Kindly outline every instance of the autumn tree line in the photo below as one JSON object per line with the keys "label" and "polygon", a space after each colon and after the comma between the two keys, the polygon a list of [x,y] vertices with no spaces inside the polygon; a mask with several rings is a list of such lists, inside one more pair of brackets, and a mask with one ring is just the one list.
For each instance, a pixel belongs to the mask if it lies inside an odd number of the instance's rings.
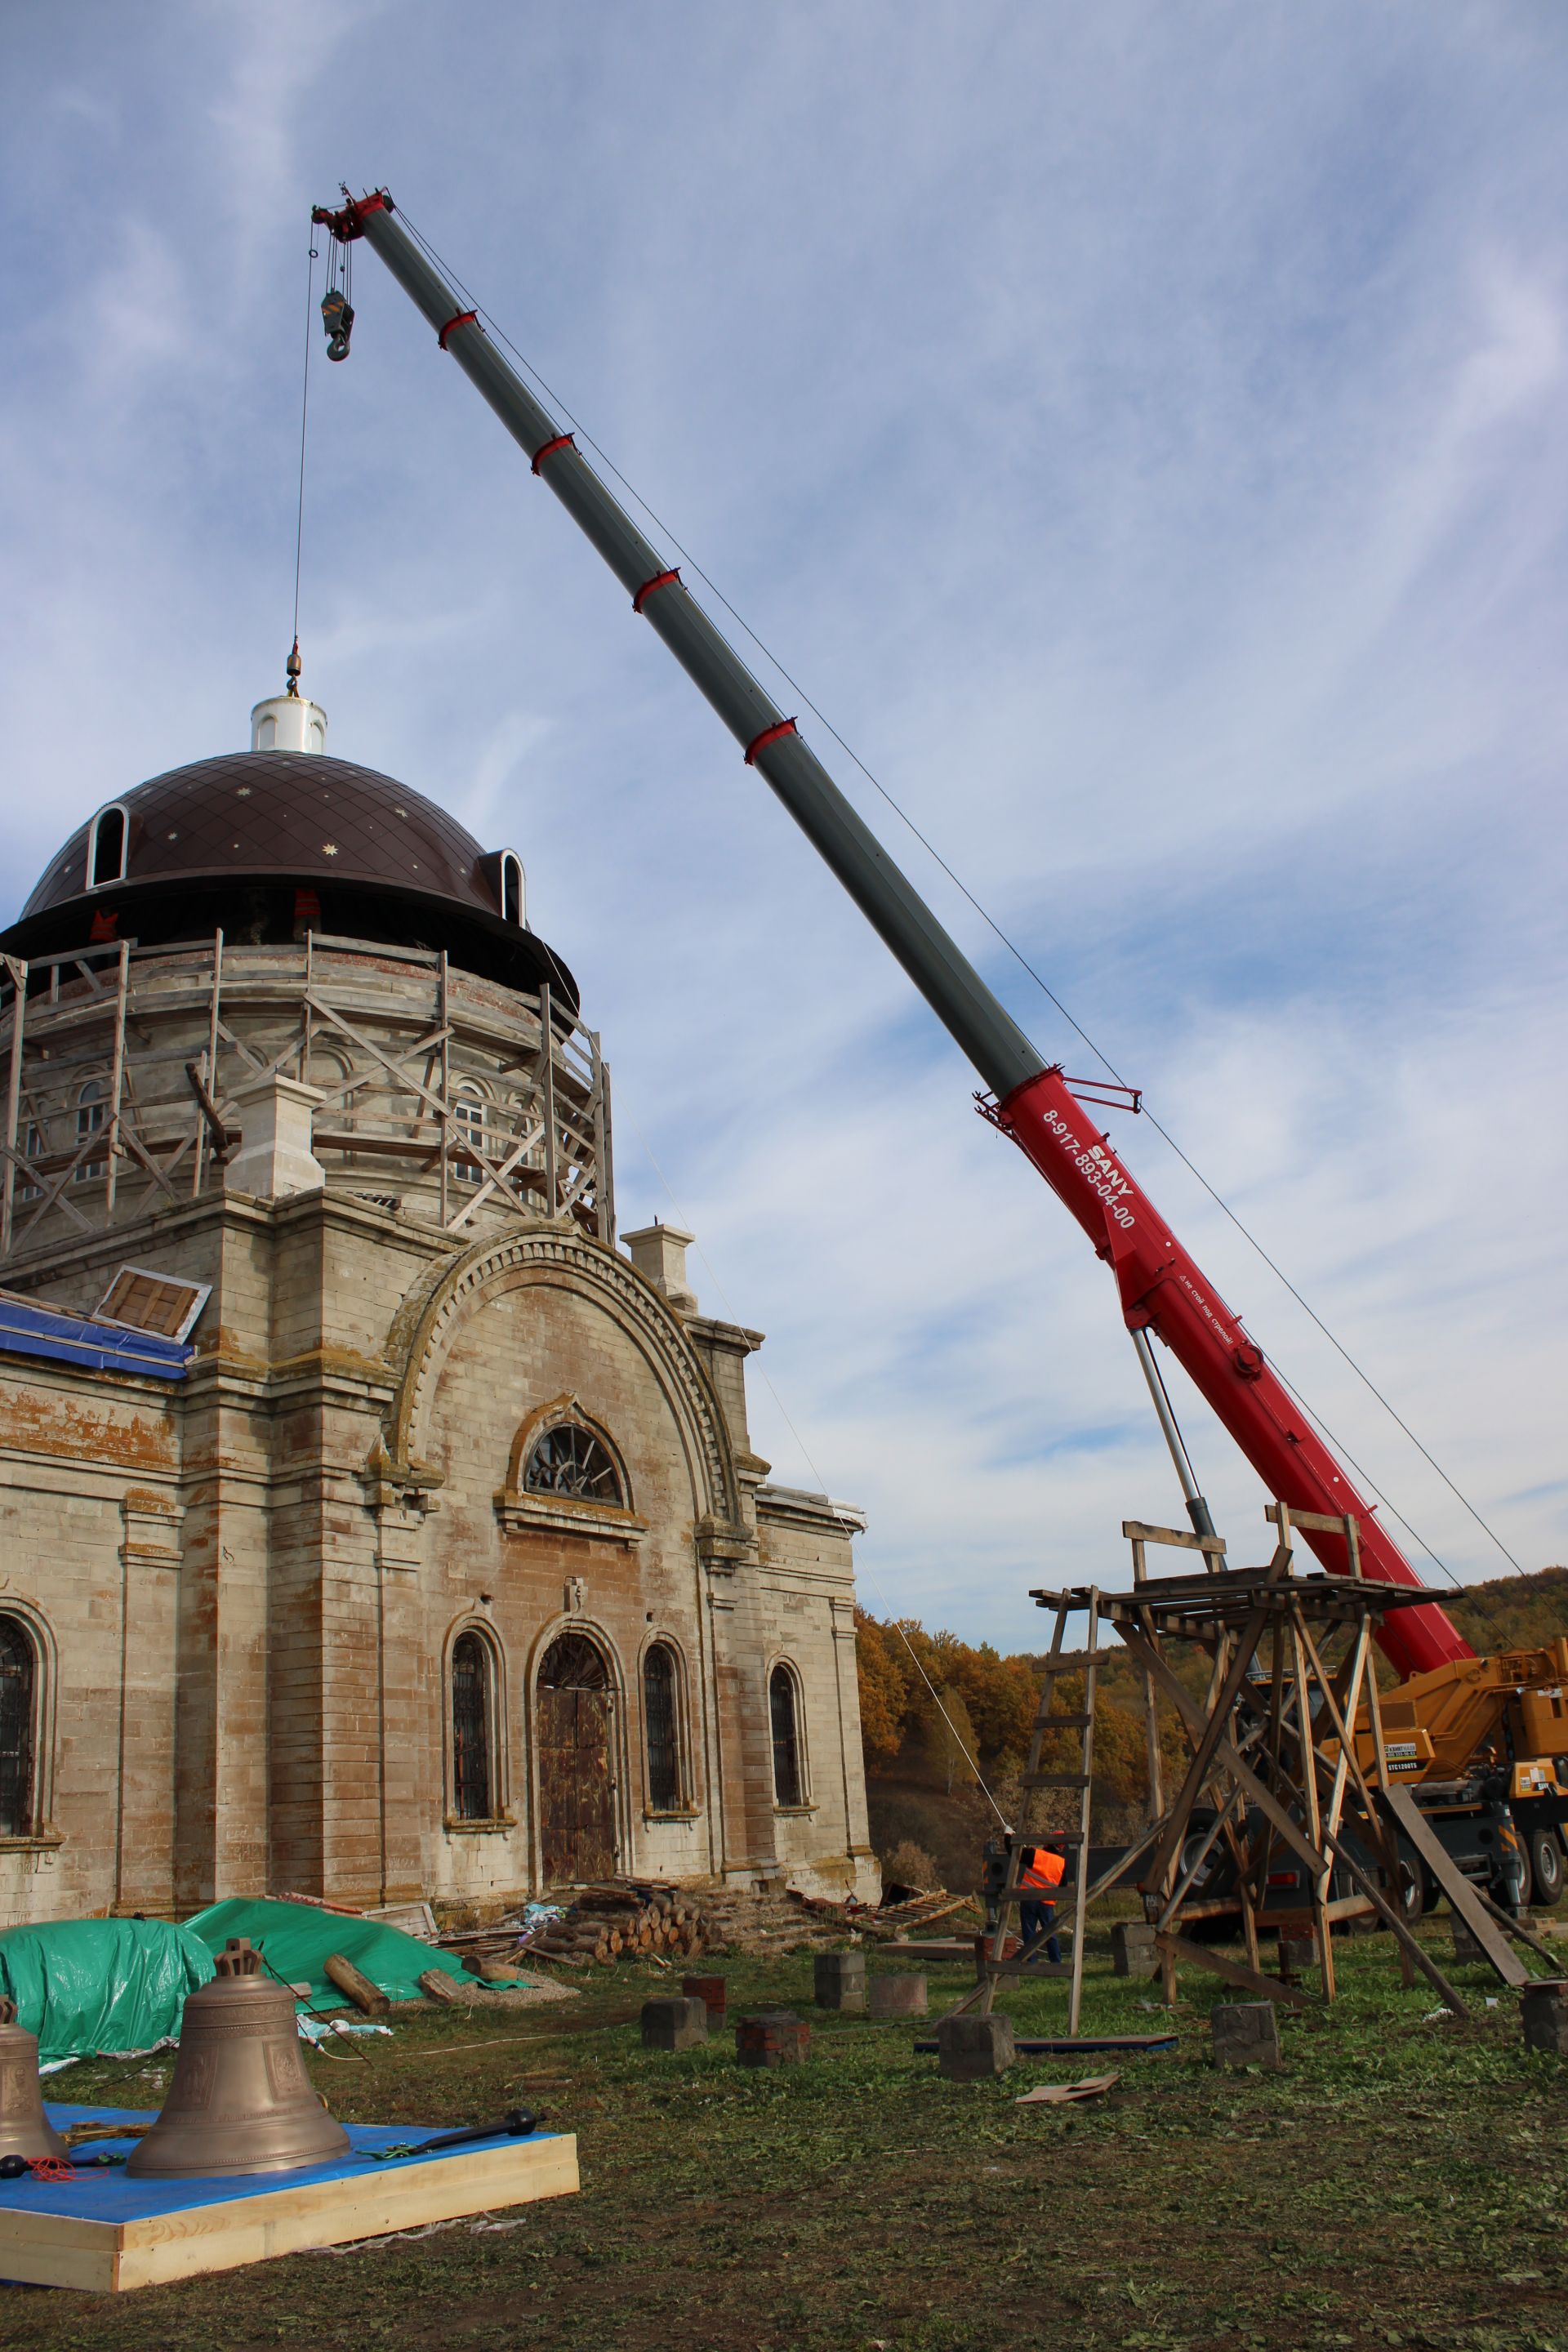
{"label": "autumn tree line", "polygon": [[[989,1643],[973,1646],[949,1632],[929,1633],[916,1619],[879,1620],[857,1611],[857,1653],[866,1767],[870,1780],[958,1802],[976,1790],[976,1768],[1005,1811],[1014,1810],[1039,1694],[1042,1657],[1036,1654],[1002,1654]],[[1146,1738],[1142,1678],[1112,1637],[1098,1673],[1095,1716],[1094,1791],[1097,1834],[1114,1835],[1135,1825],[1145,1814],[1148,1793]],[[1479,1654],[1540,1645],[1568,1629],[1568,1569],[1559,1566],[1435,1595]],[[1161,1707],[1158,1722],[1165,1781],[1184,1768],[1185,1748],[1173,1712]],[[1078,1759],[1073,1735],[1058,1735],[1044,1759],[1047,1769],[1073,1769]],[[1058,1683],[1057,1707],[1070,1713],[1081,1705],[1081,1675]],[[1175,1666],[1200,1691],[1207,1664],[1196,1653]],[[1395,1679],[1380,1660],[1380,1680]]]}
{"label": "autumn tree line", "polygon": [[[1015,1798],[1039,1698],[1041,1658],[1034,1654],[1004,1655],[989,1643],[972,1645],[948,1631],[931,1633],[914,1619],[880,1621],[857,1611],[857,1649],[863,1740],[868,1774],[955,1796],[976,1786],[976,1769],[1005,1805]],[[1094,1763],[1095,1801],[1131,1819],[1147,1801],[1146,1733],[1141,1686],[1121,1652],[1110,1650],[1097,1679]],[[1078,1744],[1071,1735],[1058,1735],[1046,1755],[1047,1769],[1076,1766]],[[1057,1706],[1068,1713],[1082,1704],[1082,1676],[1064,1676],[1058,1685]],[[1161,1721],[1162,1751],[1173,1765],[1180,1745],[1174,1722]]]}

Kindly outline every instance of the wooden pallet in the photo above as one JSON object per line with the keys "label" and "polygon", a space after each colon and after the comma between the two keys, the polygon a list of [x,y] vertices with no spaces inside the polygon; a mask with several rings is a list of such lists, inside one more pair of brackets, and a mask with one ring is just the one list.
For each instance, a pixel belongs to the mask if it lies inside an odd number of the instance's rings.
{"label": "wooden pallet", "polygon": [[[337,2163],[283,2174],[158,2180],[129,2179],[123,2169],[79,2171],[73,2181],[0,2181],[0,2278],[110,2294],[246,2264],[299,2251],[373,2237],[577,2191],[579,2185],[575,2136],[544,2133],[456,2148],[442,2154],[376,2164],[365,2154],[419,2137],[417,2129],[348,2126],[352,2157]],[[58,2128],[85,2121],[148,2125],[153,2115],[51,2104],[45,2110]],[[94,2144],[84,2141],[73,2151],[79,2159]]]}

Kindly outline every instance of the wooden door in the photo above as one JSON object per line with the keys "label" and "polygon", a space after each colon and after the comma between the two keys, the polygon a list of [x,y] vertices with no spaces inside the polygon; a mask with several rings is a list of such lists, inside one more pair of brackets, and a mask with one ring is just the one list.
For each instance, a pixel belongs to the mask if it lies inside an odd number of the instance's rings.
{"label": "wooden door", "polygon": [[536,1736],[543,1878],[548,1886],[609,1878],[616,1867],[613,1694],[604,1656],[584,1635],[565,1634],[552,1644],[541,1667],[536,1703]]}

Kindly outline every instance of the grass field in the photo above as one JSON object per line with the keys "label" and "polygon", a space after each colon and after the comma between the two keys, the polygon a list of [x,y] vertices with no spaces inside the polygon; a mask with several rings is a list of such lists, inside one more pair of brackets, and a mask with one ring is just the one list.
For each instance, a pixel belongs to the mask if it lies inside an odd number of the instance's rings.
{"label": "grass field", "polygon": [[[1286,2070],[1224,2077],[1208,2063],[1208,2005],[1224,1989],[1195,1972],[1184,1976],[1176,2053],[1131,2061],[1108,2100],[1069,2111],[1014,2105],[1029,2084],[1099,2071],[1112,2062],[1026,2061],[994,2084],[951,2086],[912,2048],[914,2023],[881,2026],[810,2010],[811,1959],[725,1963],[732,2010],[795,2005],[815,2027],[809,2064],[776,2074],[738,2069],[730,2033],[689,2055],[644,2055],[636,2021],[642,2000],[672,1985],[656,1969],[595,1969],[580,2000],[541,2009],[405,2013],[365,2067],[311,2060],[312,2075],[345,2119],[439,2124],[481,2120],[524,2097],[580,2136],[583,2195],[416,2239],[290,2259],[109,2301],[45,2289],[0,2288],[0,2344],[20,2352],[345,2347],[345,2352],[441,2352],[445,2347],[766,2347],[766,2352],[943,2352],[994,2344],[1204,2352],[1327,2347],[1464,2347],[1464,2352],[1568,2352],[1568,2062],[1524,2053],[1516,2002],[1477,1967],[1455,1974],[1477,2011],[1471,2023],[1427,2019],[1429,1990],[1403,1991],[1386,1937],[1345,1941],[1338,2006],[1285,2019]],[[57,2084],[73,2100],[154,2106],[161,2089],[144,2062],[79,2065]],[[1147,2032],[1149,1988],[1112,1979],[1095,1938],[1085,2029]],[[1020,2032],[1060,2030],[1065,1990],[1042,1983],[1002,2001]],[[951,1969],[931,1976],[933,2011],[964,1981]]]}

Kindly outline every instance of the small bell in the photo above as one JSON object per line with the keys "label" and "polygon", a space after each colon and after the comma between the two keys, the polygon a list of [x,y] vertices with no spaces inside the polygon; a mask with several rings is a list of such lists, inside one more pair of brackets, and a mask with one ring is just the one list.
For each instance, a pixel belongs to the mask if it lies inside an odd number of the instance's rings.
{"label": "small bell", "polygon": [[293,1993],[259,1974],[262,1956],[245,1938],[232,1938],[216,1961],[216,1976],[186,1998],[173,2081],[164,2106],[128,2161],[126,2173],[139,2177],[246,2174],[286,2170],[333,2162],[350,2152],[347,2135],[324,2109],[307,2075],[300,2048]]}
{"label": "small bell", "polygon": [[31,2158],[68,2156],[68,2145],[49,2123],[44,2112],[38,2066],[38,2039],[16,2024],[16,2003],[8,1998],[0,2000],[0,2155]]}

